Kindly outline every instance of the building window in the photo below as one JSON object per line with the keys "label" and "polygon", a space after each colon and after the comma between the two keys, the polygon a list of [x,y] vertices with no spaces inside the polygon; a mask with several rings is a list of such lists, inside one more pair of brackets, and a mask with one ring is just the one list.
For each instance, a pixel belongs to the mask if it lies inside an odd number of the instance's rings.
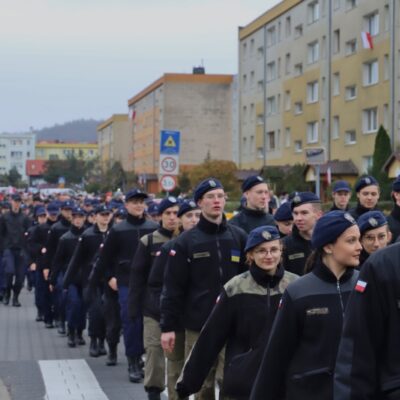
{"label": "building window", "polygon": [[267,133],[267,148],[270,152],[271,151],[275,150],[276,146],[275,139],[275,132],[273,131],[271,131]]}
{"label": "building window", "polygon": [[291,129],[290,127],[286,127],[285,130],[285,147],[290,147],[291,143]]}
{"label": "building window", "polygon": [[303,74],[303,64],[301,63],[299,63],[294,66],[294,70],[295,76],[299,76]]}
{"label": "building window", "polygon": [[267,64],[267,80],[268,82],[276,79],[276,65],[275,61],[274,61]]}
{"label": "building window", "polygon": [[385,129],[387,129],[389,125],[389,109],[388,104],[384,104],[383,107],[383,124]]}
{"label": "building window", "polygon": [[318,0],[314,1],[312,1],[312,2],[308,4],[308,11],[307,9],[308,15],[308,24],[311,24],[319,20],[320,15],[319,2]]}
{"label": "building window", "polygon": [[314,122],[307,123],[307,143],[317,143],[318,141],[318,122],[316,121],[312,121]]}
{"label": "building window", "polygon": [[247,75],[245,74],[243,74],[242,79],[242,85],[244,90],[248,89],[247,88]]}
{"label": "building window", "polygon": [[338,72],[333,74],[332,86],[333,86],[332,90],[332,94],[335,96],[340,94],[340,75]]}
{"label": "building window", "polygon": [[309,64],[317,62],[319,58],[319,43],[318,41],[314,41],[314,42],[308,44],[308,62]]}
{"label": "building window", "polygon": [[369,173],[370,169],[371,170],[373,162],[373,157],[371,156],[364,156],[363,158],[362,156],[363,169],[362,173]]}
{"label": "building window", "polygon": [[266,40],[267,44],[267,47],[270,47],[276,44],[277,37],[276,33],[276,29],[275,26],[273,26],[268,29],[267,30],[267,36]]}
{"label": "building window", "polygon": [[378,83],[379,79],[379,73],[378,60],[374,60],[363,64],[363,78],[364,86],[366,86]]}
{"label": "building window", "polygon": [[246,125],[247,121],[247,106],[243,106],[242,113],[242,115],[243,123],[245,123]]}
{"label": "building window", "polygon": [[294,114],[297,115],[302,113],[303,112],[303,108],[301,100],[300,102],[295,102],[294,105]]}
{"label": "building window", "polygon": [[250,74],[250,87],[252,88],[254,85],[254,71],[251,71]]}
{"label": "building window", "polygon": [[313,81],[315,82],[308,83],[307,86],[307,102],[310,103],[314,103],[318,101],[318,92],[319,88],[318,81]]}
{"label": "building window", "polygon": [[363,132],[365,133],[369,133],[376,132],[378,128],[378,114],[376,106],[375,108],[371,108],[363,110]]}
{"label": "building window", "polygon": [[302,151],[302,140],[296,140],[294,143],[294,149],[295,153],[301,153]]}
{"label": "building window", "polygon": [[346,9],[347,11],[352,9],[356,7],[357,3],[357,0],[346,0]]}
{"label": "building window", "polygon": [[258,48],[257,51],[257,55],[258,59],[261,59],[263,57],[264,51],[263,47],[262,46]]}
{"label": "building window", "polygon": [[291,34],[291,17],[289,16],[287,17],[286,17],[285,34],[286,38],[288,38]]}
{"label": "building window", "polygon": [[277,109],[276,106],[276,97],[274,96],[270,96],[272,97],[267,98],[267,115],[269,116],[275,114],[276,114]]}
{"label": "building window", "polygon": [[295,38],[296,39],[302,36],[303,34],[303,25],[301,24],[299,25],[297,25],[294,30],[294,34]]}
{"label": "building window", "polygon": [[254,52],[254,39],[251,39],[250,42],[250,56],[252,56]]}
{"label": "building window", "polygon": [[346,100],[348,101],[353,100],[355,99],[357,94],[356,93],[356,85],[351,85],[346,87],[345,96]]}
{"label": "building window", "polygon": [[336,54],[340,52],[340,30],[338,29],[333,32],[333,53]]}
{"label": "building window", "polygon": [[290,74],[291,70],[291,54],[289,53],[287,53],[285,57],[285,73],[286,75]]}
{"label": "building window", "polygon": [[332,139],[338,139],[340,134],[340,123],[339,116],[334,116],[332,122]]}
{"label": "building window", "polygon": [[285,110],[288,111],[290,110],[291,106],[291,95],[290,91],[286,91],[285,94],[284,100],[285,106]]}
{"label": "building window", "polygon": [[259,80],[257,83],[257,87],[258,91],[263,91],[263,80]]}
{"label": "building window", "polygon": [[243,53],[243,57],[246,57],[247,55],[247,44],[245,41],[242,46]]}
{"label": "building window", "polygon": [[369,14],[364,17],[364,27],[365,31],[370,33],[372,37],[379,34],[379,15],[378,11],[373,13]]}
{"label": "building window", "polygon": [[263,125],[264,123],[264,114],[258,114],[257,117],[257,125]]}
{"label": "building window", "polygon": [[351,55],[356,53],[357,49],[357,40],[355,39],[353,39],[346,42],[345,51],[347,56]]}
{"label": "building window", "polygon": [[388,80],[389,78],[389,69],[390,71],[389,64],[389,56],[390,55],[386,54],[384,56],[384,80]]}
{"label": "building window", "polygon": [[345,132],[345,144],[349,145],[357,143],[356,142],[356,131],[354,130],[350,130]]}
{"label": "building window", "polygon": [[390,25],[390,17],[389,6],[387,3],[384,8],[384,23],[385,31],[389,31]]}
{"label": "building window", "polygon": [[257,150],[257,157],[258,159],[262,159],[263,157],[263,149],[262,147],[258,147]]}
{"label": "building window", "polygon": [[254,110],[254,103],[251,103],[250,106],[250,121],[253,122],[254,122],[255,111]]}

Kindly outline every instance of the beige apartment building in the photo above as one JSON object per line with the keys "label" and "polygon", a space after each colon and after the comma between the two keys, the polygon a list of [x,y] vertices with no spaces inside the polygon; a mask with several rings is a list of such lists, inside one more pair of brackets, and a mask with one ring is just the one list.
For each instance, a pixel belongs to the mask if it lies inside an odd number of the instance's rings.
{"label": "beige apartment building", "polygon": [[158,192],[160,145],[160,130],[180,131],[180,149],[179,160],[180,170],[200,164],[207,158],[223,160],[232,160],[234,150],[232,144],[232,138],[233,120],[232,111],[234,95],[232,86],[233,80],[233,75],[218,75],[201,73],[185,74],[178,74],[166,73],[128,101],[129,111],[133,141],[133,151],[132,156],[134,172],[146,182],[147,190]]}
{"label": "beige apartment building", "polygon": [[[306,162],[305,152],[307,148],[324,147],[328,160],[353,161],[360,175],[371,165],[376,134],[380,124],[386,128],[395,150],[399,143],[399,76],[399,3],[394,0],[284,0],[246,26],[239,29],[239,105],[240,111],[239,134],[239,167],[244,168],[259,168],[265,165],[282,165]],[[362,35],[371,40],[363,45]]]}
{"label": "beige apartment building", "polygon": [[97,126],[97,138],[99,158],[100,164],[103,170],[111,168],[116,161],[120,162],[122,167],[125,171],[133,171],[133,163],[132,159],[133,145],[132,135],[130,127],[129,119],[127,114],[115,114],[101,124]]}

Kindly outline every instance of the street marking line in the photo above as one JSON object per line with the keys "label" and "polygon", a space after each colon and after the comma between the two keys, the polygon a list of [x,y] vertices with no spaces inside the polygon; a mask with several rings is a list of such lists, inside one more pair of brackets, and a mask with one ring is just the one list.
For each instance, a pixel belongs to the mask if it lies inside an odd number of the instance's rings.
{"label": "street marking line", "polygon": [[0,399],[5,400],[11,400],[11,398],[8,390],[3,381],[0,378]]}
{"label": "street marking line", "polygon": [[45,400],[109,400],[101,388],[95,376],[89,366],[84,359],[76,359],[72,360],[39,360],[39,365],[46,390]]}

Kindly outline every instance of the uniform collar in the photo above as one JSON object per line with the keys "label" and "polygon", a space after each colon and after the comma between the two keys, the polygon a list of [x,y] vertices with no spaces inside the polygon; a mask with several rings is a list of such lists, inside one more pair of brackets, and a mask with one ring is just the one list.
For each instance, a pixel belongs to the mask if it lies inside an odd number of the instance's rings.
{"label": "uniform collar", "polygon": [[394,207],[391,212],[391,215],[396,219],[400,220],[400,208],[395,202]]}
{"label": "uniform collar", "polygon": [[[336,283],[338,280],[337,278],[329,268],[323,263],[321,259],[320,259],[318,260],[317,260],[315,265],[312,271],[316,276],[325,281],[328,282]],[[339,281],[341,283],[347,282],[352,276],[354,272],[354,268],[352,267],[347,267],[343,275],[339,278]]]}
{"label": "uniform collar", "polygon": [[242,211],[245,215],[258,217],[263,216],[266,214],[266,211],[262,210],[251,209],[245,206],[244,206],[242,210]]}
{"label": "uniform collar", "polygon": [[174,231],[168,230],[161,226],[158,229],[158,231],[160,234],[169,238],[173,238],[172,237],[174,233]]}
{"label": "uniform collar", "polygon": [[222,222],[219,224],[214,223],[208,220],[201,213],[200,218],[200,219],[197,226],[203,231],[207,233],[217,233],[222,232],[226,230],[226,226],[227,224],[225,215],[223,215]]}
{"label": "uniform collar", "polygon": [[131,224],[136,225],[140,225],[144,223],[145,222],[145,218],[144,216],[140,217],[137,217],[130,214],[128,214],[126,220]]}
{"label": "uniform collar", "polygon": [[258,284],[263,287],[275,287],[279,282],[282,278],[284,274],[284,268],[279,264],[276,272],[274,275],[270,275],[260,268],[254,263],[251,263],[249,270],[251,275],[256,282]]}

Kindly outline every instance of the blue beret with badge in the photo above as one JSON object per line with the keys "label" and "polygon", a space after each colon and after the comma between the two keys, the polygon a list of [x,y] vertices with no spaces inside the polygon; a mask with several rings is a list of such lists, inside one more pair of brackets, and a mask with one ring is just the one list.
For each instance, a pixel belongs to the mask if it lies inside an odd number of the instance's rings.
{"label": "blue beret with badge", "polygon": [[186,213],[197,209],[199,208],[197,204],[193,201],[195,200],[184,200],[180,205],[180,207],[178,213],[178,217],[180,217]]}
{"label": "blue beret with badge", "polygon": [[194,200],[196,203],[201,199],[204,194],[210,191],[217,189],[223,189],[223,187],[220,181],[214,178],[207,178],[198,184],[194,192]]}
{"label": "blue beret with badge", "polygon": [[281,239],[278,229],[274,226],[270,225],[264,225],[266,226],[261,226],[254,229],[250,232],[248,237],[246,243],[244,251],[247,252],[262,243]]}
{"label": "blue beret with badge", "polygon": [[86,215],[86,211],[83,208],[79,207],[75,207],[73,208],[72,209],[72,215],[75,216],[84,216]]}
{"label": "blue beret with badge", "polygon": [[58,204],[56,202],[52,202],[47,205],[47,212],[51,215],[55,215],[59,214],[60,209],[59,208]]}
{"label": "blue beret with badge", "polygon": [[335,193],[341,191],[351,192],[351,188],[348,182],[343,180],[339,180],[334,183],[332,187],[332,192]]}
{"label": "blue beret with badge", "polygon": [[70,200],[66,200],[66,201],[61,202],[60,207],[62,209],[73,209],[74,207],[74,202]]}
{"label": "blue beret with badge", "polygon": [[253,187],[259,184],[264,183],[265,183],[264,179],[260,176],[251,176],[244,180],[241,187],[242,188],[242,192],[245,192],[249,190]]}
{"label": "blue beret with badge", "polygon": [[291,209],[293,210],[294,208],[304,204],[311,203],[321,203],[320,199],[315,193],[311,192],[296,192],[291,200]]}
{"label": "blue beret with badge", "polygon": [[384,226],[388,224],[387,220],[384,214],[380,211],[374,210],[375,211],[370,211],[363,214],[358,218],[357,223],[359,227],[360,231],[362,235],[366,232],[370,230]]}
{"label": "blue beret with badge", "polygon": [[111,213],[112,211],[108,206],[104,205],[98,205],[94,210],[95,214],[104,213]]}
{"label": "blue beret with badge", "polygon": [[36,217],[42,215],[46,215],[46,212],[45,207],[41,206],[35,209],[35,215]]}
{"label": "blue beret with badge", "polygon": [[154,202],[150,202],[152,203],[148,204],[147,213],[152,216],[159,215],[158,204]]}
{"label": "blue beret with badge", "polygon": [[327,213],[317,220],[316,224],[313,230],[311,241],[312,247],[315,249],[319,249],[328,244],[334,243],[339,236],[347,229],[358,224],[348,211],[335,210]]}
{"label": "blue beret with badge", "polygon": [[355,186],[355,190],[357,193],[364,188],[368,186],[374,185],[379,187],[379,184],[377,180],[372,176],[364,176],[358,180]]}
{"label": "blue beret with badge", "polygon": [[162,215],[164,212],[166,210],[171,207],[176,206],[178,206],[178,200],[173,196],[169,196],[165,198],[158,204],[158,215]]}
{"label": "blue beret with badge", "polygon": [[148,196],[147,193],[144,192],[139,189],[132,189],[125,194],[125,201],[127,201],[134,198],[141,198],[145,199],[149,197]]}
{"label": "blue beret with badge", "polygon": [[400,174],[395,180],[392,185],[392,190],[395,192],[400,192]]}
{"label": "blue beret with badge", "polygon": [[293,220],[293,216],[291,206],[291,202],[285,202],[278,208],[273,216],[276,221],[288,221]]}

